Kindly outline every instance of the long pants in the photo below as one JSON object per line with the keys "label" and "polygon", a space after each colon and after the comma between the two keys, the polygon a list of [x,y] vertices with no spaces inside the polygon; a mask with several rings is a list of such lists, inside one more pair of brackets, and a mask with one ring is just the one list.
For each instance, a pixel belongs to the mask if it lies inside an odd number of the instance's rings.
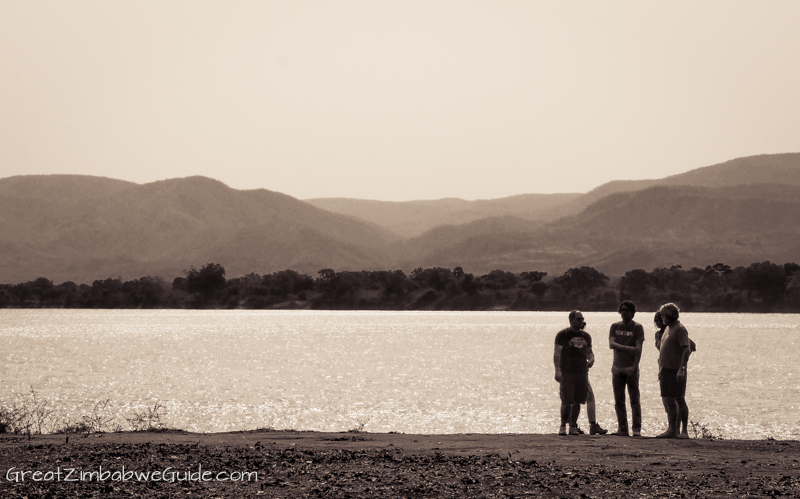
{"label": "long pants", "polygon": [[620,374],[612,374],[612,384],[615,401],[615,410],[617,417],[619,429],[624,430],[628,428],[626,405],[626,397],[625,393],[626,387],[630,396],[630,400],[632,412],[632,426],[633,430],[641,430],[641,410],[639,384],[639,369],[632,375]]}

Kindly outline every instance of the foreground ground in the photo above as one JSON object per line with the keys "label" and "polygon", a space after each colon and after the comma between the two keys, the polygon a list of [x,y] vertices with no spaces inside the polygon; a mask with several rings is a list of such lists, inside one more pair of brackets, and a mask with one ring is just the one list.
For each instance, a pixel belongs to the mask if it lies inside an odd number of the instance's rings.
{"label": "foreground ground", "polygon": [[270,497],[746,497],[800,496],[800,441],[672,440],[602,436],[561,437],[554,435],[423,435],[273,431],[213,434],[171,433],[125,433],[82,435],[37,435],[30,439],[0,434],[0,498],[140,497],[189,498]]}

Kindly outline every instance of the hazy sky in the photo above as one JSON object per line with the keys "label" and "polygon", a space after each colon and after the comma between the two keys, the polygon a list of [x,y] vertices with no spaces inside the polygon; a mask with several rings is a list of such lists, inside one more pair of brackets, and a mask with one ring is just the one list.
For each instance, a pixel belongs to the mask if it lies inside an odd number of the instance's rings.
{"label": "hazy sky", "polygon": [[203,174],[240,189],[267,188],[300,198],[337,197],[389,200],[502,197],[525,193],[584,192],[613,179],[658,178],[743,156],[800,151],[800,1],[412,1],[77,1],[0,0],[0,175],[71,173],[103,176],[141,182]]}

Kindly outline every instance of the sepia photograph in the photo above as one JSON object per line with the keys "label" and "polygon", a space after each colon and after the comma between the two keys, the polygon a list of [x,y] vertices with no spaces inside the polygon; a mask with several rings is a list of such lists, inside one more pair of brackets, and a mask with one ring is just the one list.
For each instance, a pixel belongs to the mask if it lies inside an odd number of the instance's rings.
{"label": "sepia photograph", "polygon": [[800,497],[800,2],[793,0],[604,1],[498,0],[297,0],[0,1],[0,498],[502,498],[523,497],[590,498]]}

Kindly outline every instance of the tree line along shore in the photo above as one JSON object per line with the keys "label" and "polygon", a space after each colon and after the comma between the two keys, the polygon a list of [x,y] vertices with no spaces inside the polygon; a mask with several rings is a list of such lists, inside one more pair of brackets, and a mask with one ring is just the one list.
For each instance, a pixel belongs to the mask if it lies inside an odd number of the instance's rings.
{"label": "tree line along shore", "polygon": [[493,310],[542,311],[580,309],[590,311],[615,311],[620,300],[633,299],[641,310],[654,309],[666,302],[676,302],[684,312],[800,312],[800,265],[792,262],[781,264],[765,261],[734,267],[720,263],[687,269],[678,265],[651,270],[635,269],[613,279],[590,266],[572,267],[559,276],[548,276],[546,272],[532,271],[517,273],[497,269],[479,277],[460,268],[418,268],[407,274],[401,270],[371,271],[338,271],[322,268],[315,277],[289,269],[264,275],[254,273],[227,279],[222,264],[209,263],[199,268],[192,267],[170,283],[160,277],[149,276],[127,281],[114,277],[79,285],[71,281],[55,284],[44,276],[24,283],[0,285],[0,308],[124,308],[283,309],[414,310]]}

